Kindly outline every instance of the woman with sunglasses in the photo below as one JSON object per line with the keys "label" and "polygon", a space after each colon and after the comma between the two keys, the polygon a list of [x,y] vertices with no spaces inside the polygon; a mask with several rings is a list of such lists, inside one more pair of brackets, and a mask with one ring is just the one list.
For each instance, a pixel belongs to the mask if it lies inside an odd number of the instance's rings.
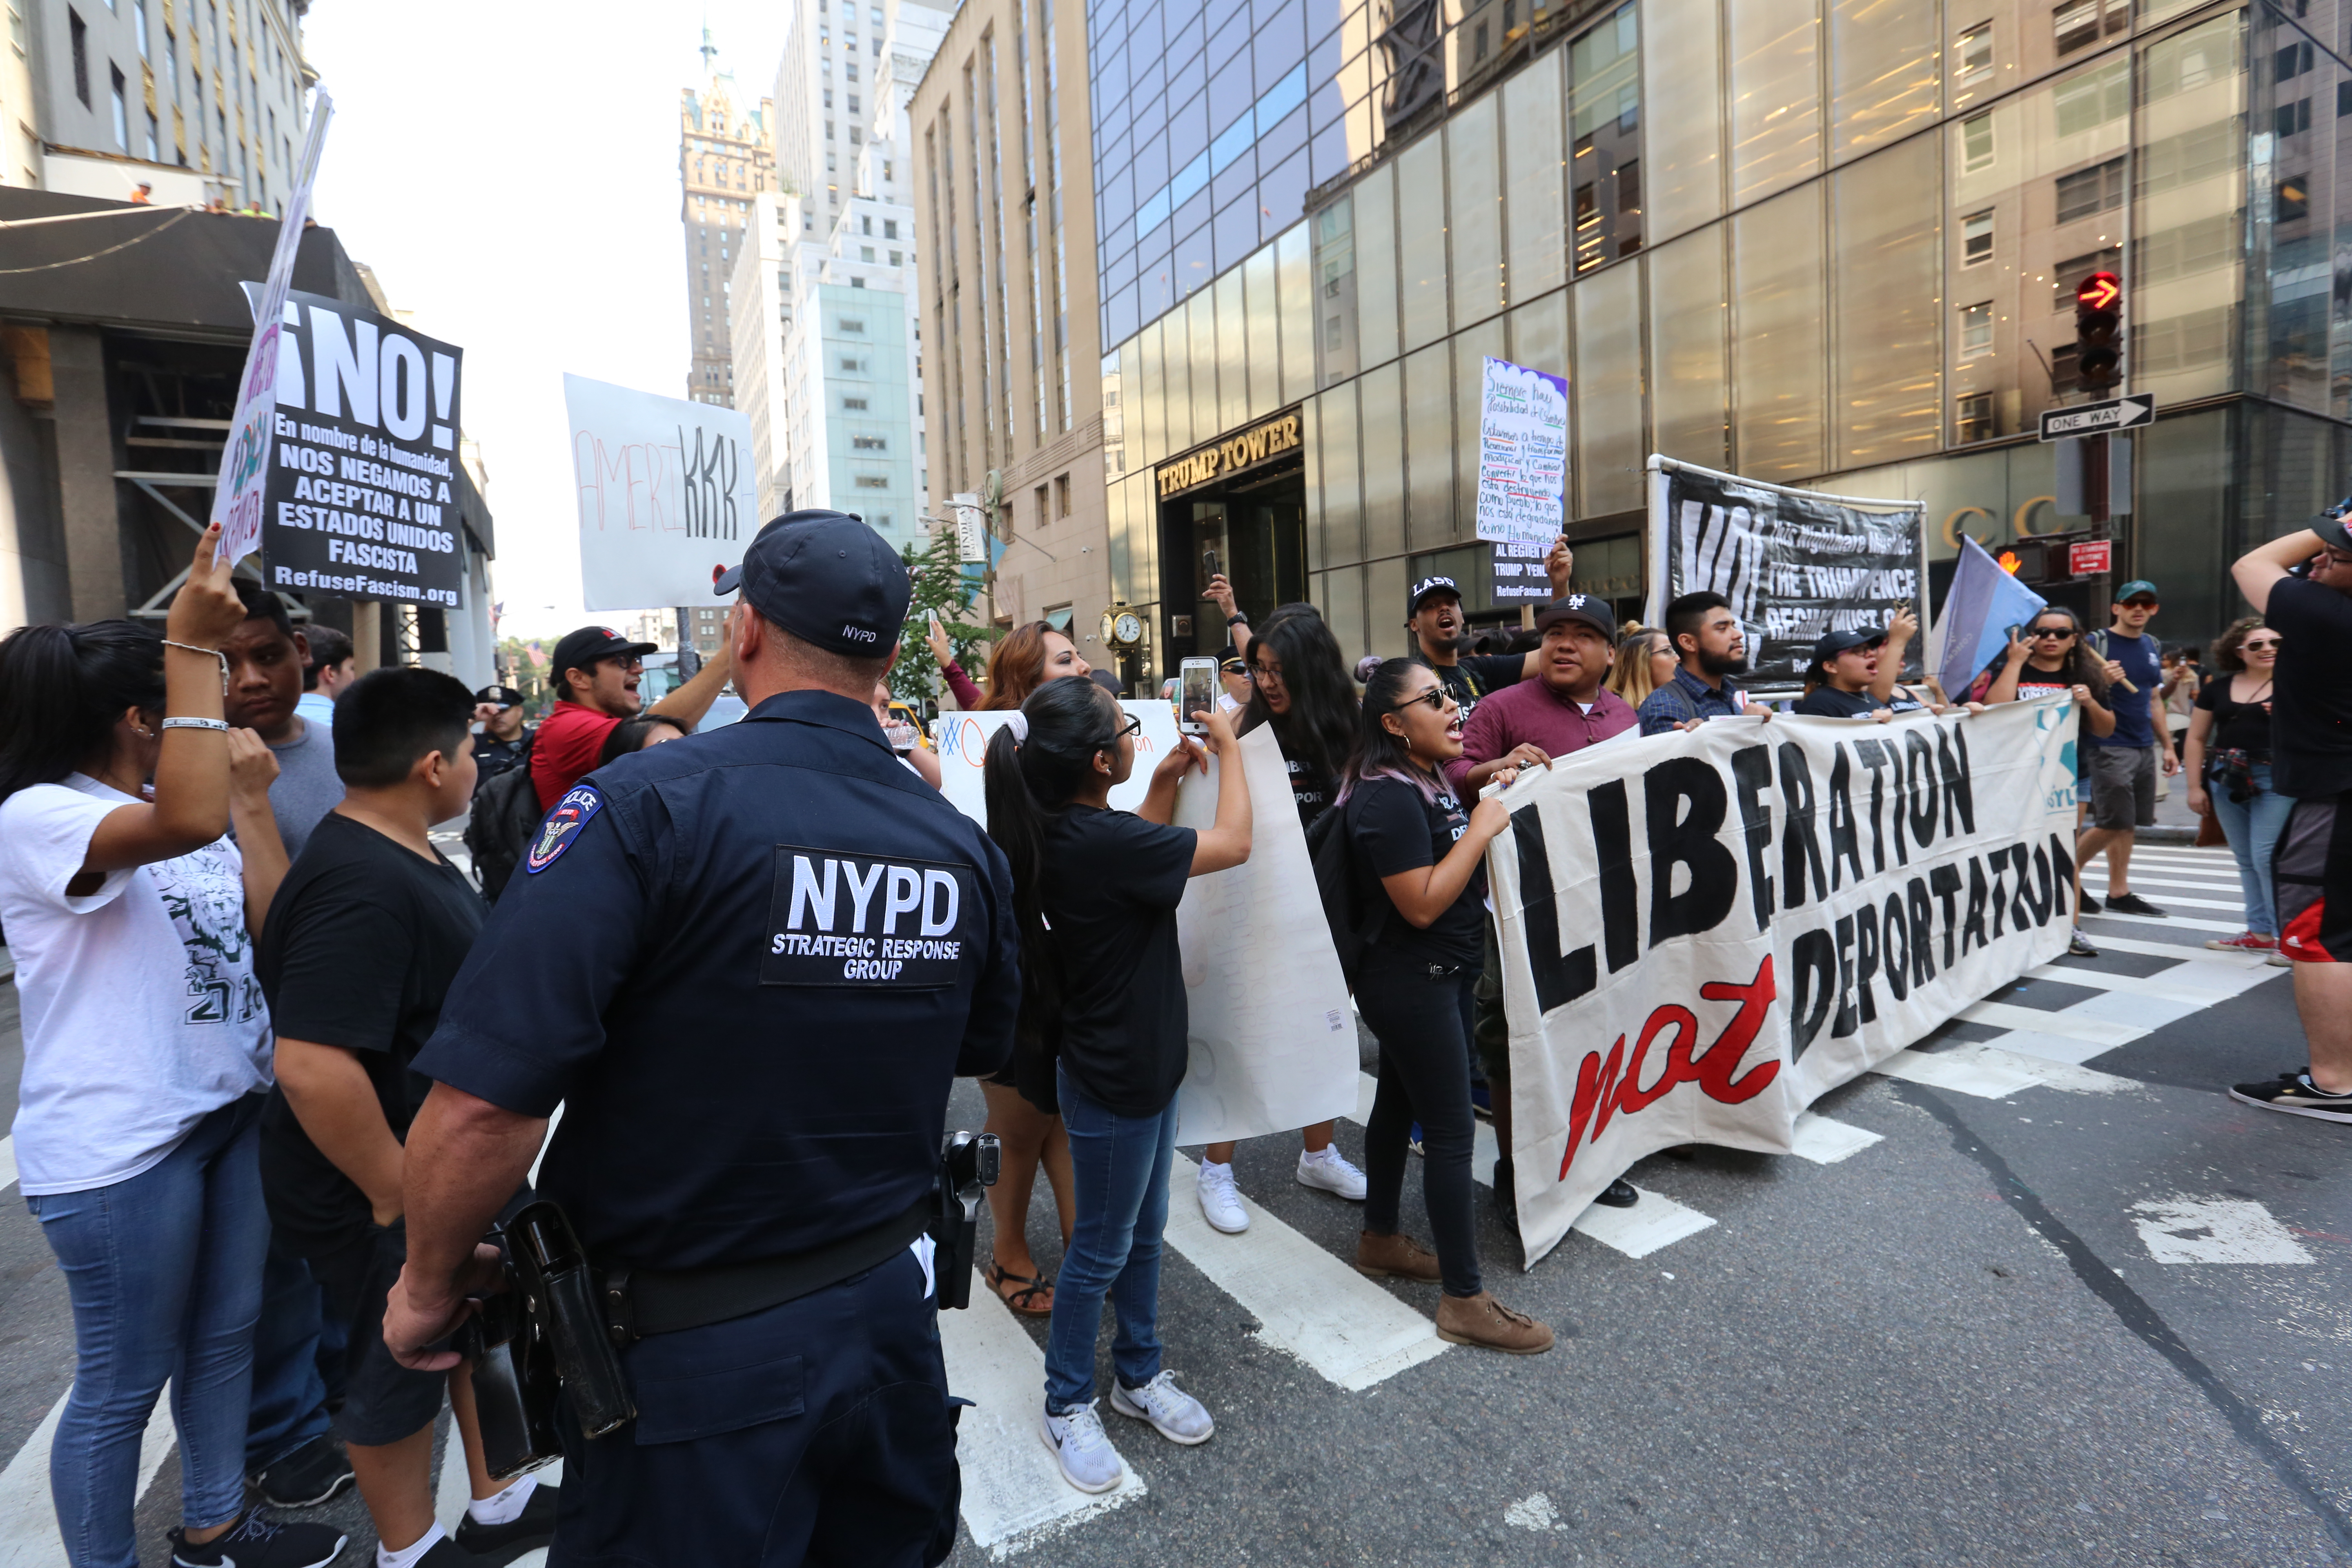
{"label": "woman with sunglasses", "polygon": [[[2070,609],[2045,605],[1970,689],[1969,697],[1989,705],[2059,694],[2071,695],[2080,711],[2083,729],[2102,738],[2114,732],[2116,714],[2100,701],[2110,681],[2105,666],[2085,645],[2082,623]],[[2090,748],[2076,745],[2078,822],[2089,797],[2087,773]],[[2097,957],[2097,951],[2076,927],[2070,935],[2069,954]],[[2080,915],[2080,864],[2076,868],[2074,907]]]}
{"label": "woman with sunglasses", "polygon": [[[1460,709],[1429,668],[1407,658],[1382,661],[1368,683],[1355,749],[1343,772],[1338,809],[1364,880],[1387,907],[1374,954],[1356,977],[1356,1004],[1380,1044],[1379,1086],[1366,1131],[1369,1195],[1355,1264],[1364,1274],[1442,1283],[1436,1331],[1445,1341],[1528,1355],[1552,1348],[1549,1327],[1502,1305],[1482,1287],[1473,1219],[1471,1063],[1459,995],[1483,963],[1485,848],[1510,825],[1499,799],[1486,799],[1465,813],[1441,770],[1462,752]],[[1435,1253],[1399,1231],[1409,1130],[1417,1120],[1423,1135],[1423,1190]],[[1517,769],[1505,768],[1495,782],[1512,783]]]}
{"label": "woman with sunglasses", "polygon": [[2201,814],[2210,809],[2220,824],[2239,867],[2247,929],[2238,935],[2207,941],[2210,949],[2275,953],[2279,928],[2273,872],[2273,852],[2295,802],[2273,788],[2270,743],[2272,699],[2282,634],[2266,626],[2259,616],[2234,622],[2215,644],[2217,677],[2197,697],[2183,752],[2190,807]]}
{"label": "woman with sunglasses", "polygon": [[[1303,831],[1329,808],[1338,791],[1338,775],[1354,743],[1360,710],[1342,652],[1320,614],[1309,604],[1279,605],[1247,648],[1253,679],[1236,729],[1237,735],[1271,725],[1280,744]],[[1297,1183],[1355,1203],[1364,1200],[1367,1178],[1333,1143],[1334,1122],[1327,1121],[1302,1129],[1302,1148],[1295,1173]],[[1197,1184],[1198,1199],[1209,1225],[1222,1232],[1237,1235],[1249,1227],[1249,1214],[1240,1198],[1232,1164],[1236,1144],[1230,1142],[1205,1147]]]}
{"label": "woman with sunglasses", "polygon": [[1111,1407],[1183,1446],[1205,1442],[1214,1428],[1208,1412],[1163,1369],[1156,1326],[1158,1282],[1177,1123],[1177,1091],[1188,1064],[1188,1010],[1174,913],[1189,879],[1244,863],[1251,848],[1251,805],[1230,721],[1218,711],[1194,713],[1220,763],[1215,824],[1206,831],[1171,826],[1178,784],[1189,767],[1206,765],[1198,746],[1184,742],[1154,769],[1146,798],[1135,814],[1109,808],[1107,796],[1131,773],[1139,723],[1092,681],[1052,679],[1029,695],[1015,719],[992,736],[984,760],[988,829],[1011,863],[1024,983],[1015,1051],[1051,1061],[1075,1173],[1076,1218],[1052,1308],[1041,1436],[1073,1487],[1095,1494],[1118,1486],[1123,1467],[1096,1409],[1096,1349],[1105,1296],[1116,1316]]}

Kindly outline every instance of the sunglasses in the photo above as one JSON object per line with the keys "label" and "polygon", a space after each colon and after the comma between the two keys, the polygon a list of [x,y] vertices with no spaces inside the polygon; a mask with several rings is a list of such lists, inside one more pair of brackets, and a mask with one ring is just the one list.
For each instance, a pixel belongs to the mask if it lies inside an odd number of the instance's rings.
{"label": "sunglasses", "polygon": [[2281,639],[2273,638],[2258,640],[2250,638],[2242,643],[2242,648],[2248,650],[2274,649],[2281,646]]}
{"label": "sunglasses", "polygon": [[2065,639],[2076,634],[2070,628],[2050,628],[2035,627],[2027,634],[2030,639],[2036,640],[2050,638]]}
{"label": "sunglasses", "polygon": [[1241,661],[1235,660],[1226,662],[1220,667],[1223,675],[1246,677],[1250,674],[1249,667]]}
{"label": "sunglasses", "polygon": [[1414,697],[1403,700],[1393,706],[1391,711],[1400,712],[1415,704],[1424,704],[1433,712],[1442,712],[1448,699],[1443,687],[1433,687],[1427,691]]}

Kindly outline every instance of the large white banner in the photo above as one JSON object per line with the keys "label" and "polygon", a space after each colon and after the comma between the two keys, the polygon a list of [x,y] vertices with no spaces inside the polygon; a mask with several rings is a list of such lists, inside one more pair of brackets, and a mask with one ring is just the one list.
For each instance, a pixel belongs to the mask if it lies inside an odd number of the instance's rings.
{"label": "large white banner", "polygon": [[1692,1142],[1786,1153],[1799,1111],[2033,966],[2063,954],[2071,925],[2075,719],[2069,699],[2053,698],[1940,719],[1920,711],[1889,723],[1775,716],[1716,719],[1693,731],[1612,743],[1524,775],[1505,795],[1514,825],[1489,850],[1488,868],[1500,931],[1512,1065],[1513,1157],[1520,1225],[1529,1265],[1554,1247],[1593,1197],[1640,1157]]}
{"label": "large white banner", "polygon": [[[1190,1066],[1180,1096],[1180,1139],[1189,1145],[1287,1131],[1349,1113],[1356,1104],[1358,1050],[1347,987],[1331,943],[1278,742],[1270,730],[1259,730],[1242,740],[1253,808],[1252,855],[1244,865],[1192,880],[1177,913],[1190,1026]],[[985,825],[983,755],[988,739],[1009,720],[1009,712],[945,713],[933,727],[941,755],[943,794],[966,815]],[[1150,700],[1121,703],[1145,721],[1130,780],[1110,792],[1109,805],[1130,811],[1143,801],[1151,771],[1179,742],[1172,704]],[[1175,822],[1201,828],[1214,824],[1217,779],[1213,757],[1210,774],[1189,773],[1179,793]]]}
{"label": "large white banner", "polygon": [[[1359,1053],[1348,987],[1333,947],[1279,743],[1271,728],[1259,728],[1240,740],[1253,813],[1251,855],[1244,865],[1192,879],[1177,914],[1188,1000],[1190,1062],[1180,1093],[1178,1140],[1188,1146],[1283,1132],[1351,1113],[1357,1103]],[[1188,773],[1180,789],[1175,822],[1200,829],[1214,826],[1217,799],[1217,762],[1212,757],[1208,774]]]}
{"label": "large white banner", "polygon": [[592,611],[714,604],[713,583],[720,572],[738,563],[760,525],[751,428],[746,415],[733,409],[631,389],[566,374],[564,380],[580,532],[583,605]]}

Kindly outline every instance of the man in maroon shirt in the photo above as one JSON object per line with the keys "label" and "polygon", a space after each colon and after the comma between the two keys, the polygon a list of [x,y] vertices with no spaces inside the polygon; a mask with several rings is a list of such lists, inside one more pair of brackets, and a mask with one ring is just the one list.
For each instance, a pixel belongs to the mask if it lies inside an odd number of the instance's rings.
{"label": "man in maroon shirt", "polygon": [[[1472,803],[1490,777],[1505,766],[1547,766],[1552,760],[1638,729],[1636,710],[1603,685],[1613,660],[1617,625],[1606,602],[1594,595],[1571,593],[1550,603],[1535,618],[1543,641],[1536,655],[1536,678],[1501,688],[1481,700],[1465,728],[1463,754],[1444,768],[1459,799]],[[1515,1213],[1510,1149],[1509,1058],[1496,928],[1488,919],[1484,972],[1475,988],[1474,1038],[1490,1090],[1492,1115],[1502,1154],[1494,1172],[1495,1191],[1507,1216]],[[1619,1179],[1595,1200],[1612,1206],[1628,1206],[1637,1200],[1636,1189]]]}
{"label": "man in maroon shirt", "polygon": [[[556,646],[551,677],[557,698],[535,735],[529,765],[541,809],[546,812],[579,779],[594,770],[604,742],[616,725],[639,712],[643,656],[656,649],[656,644],[630,641],[614,628],[591,626],[568,633]],[[724,648],[704,663],[700,671],[648,711],[676,721],[688,733],[707,712],[732,673],[730,654]]]}

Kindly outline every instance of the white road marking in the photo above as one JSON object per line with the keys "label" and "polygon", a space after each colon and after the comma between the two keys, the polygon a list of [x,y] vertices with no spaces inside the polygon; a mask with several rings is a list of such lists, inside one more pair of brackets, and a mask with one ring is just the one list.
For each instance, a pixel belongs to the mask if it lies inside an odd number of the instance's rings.
{"label": "white road marking", "polygon": [[1445,1351],[1431,1320],[1248,1199],[1240,1197],[1252,1221],[1247,1231],[1234,1237],[1211,1228],[1199,1207],[1196,1163],[1181,1154],[1175,1156],[1170,1184],[1167,1242],[1260,1321],[1256,1338],[1294,1356],[1340,1388],[1358,1392]]}
{"label": "white road marking", "polygon": [[[2100,913],[2083,915],[2083,919],[2088,921],[2105,921],[2153,925],[2184,931],[2214,932],[2224,935],[2234,935],[2245,929],[2242,921],[2221,921],[2181,915],[2164,917],[2106,912],[2103,910]],[[2100,939],[2099,932],[2094,930],[2091,933],[2095,943]],[[2224,907],[2242,910],[2242,905],[2233,902]]]}
{"label": "white road marking", "polygon": [[13,1134],[0,1137],[0,1194],[16,1185],[20,1178],[14,1149]]}
{"label": "white road marking", "polygon": [[[2103,931],[2097,935],[2097,945],[2121,952],[2173,959],[2208,966],[2252,972],[2266,972],[2275,967],[2268,964],[2266,952],[2249,952],[2234,950],[2215,950],[2203,947],[2200,941],[2195,944],[2152,942]],[[2190,978],[2183,970],[2164,971],[2162,978],[2172,984],[2190,984]],[[2050,964],[2060,977],[2082,972]]]}
{"label": "white road marking", "polygon": [[1539,1491],[1507,1508],[1504,1517],[1506,1523],[1513,1527],[1538,1531],[1566,1531],[1572,1527],[1559,1521],[1558,1513],[1547,1494]]}
{"label": "white road marking", "polygon": [[2155,1262],[2165,1264],[2308,1265],[2316,1260],[2259,1201],[2175,1197],[2142,1201],[2131,1206],[2132,1221]]}
{"label": "white road marking", "polygon": [[1790,1152],[1820,1165],[1841,1162],[1882,1140],[1884,1135],[1808,1110],[1797,1114]]}
{"label": "white road marking", "polygon": [[2260,973],[2243,975],[2213,972],[2183,974],[2167,971],[2147,978],[2050,963],[2026,971],[2026,979],[2045,980],[2096,990],[2186,1004],[2200,1009],[2233,995],[2269,976]]}
{"label": "white road marking", "polygon": [[1634,1184],[1640,1200],[1629,1208],[1612,1208],[1594,1203],[1572,1223],[1572,1229],[1636,1259],[1717,1224],[1715,1219],[1650,1189]]}
{"label": "white road marking", "polygon": [[1149,1489],[1130,1463],[1119,1488],[1099,1496],[1080,1492],[1062,1478],[1056,1460],[1039,1437],[1045,1384],[1044,1353],[976,1270],[970,1309],[938,1314],[950,1393],[976,1403],[961,1412],[956,1446],[961,1475],[961,1515],[976,1543],[998,1561],[1045,1536],[1124,1504]]}
{"label": "white road marking", "polygon": [[[53,1405],[37,1429],[0,1473],[0,1568],[66,1568],[67,1560],[50,1492],[50,1453],[70,1388]],[[170,1416],[168,1385],[150,1415],[142,1439],[134,1496],[142,1498],[175,1442],[176,1434]]]}
{"label": "white road marking", "polygon": [[2006,1099],[2029,1088],[2048,1087],[2079,1092],[2111,1093],[2139,1089],[2133,1080],[2084,1068],[2058,1058],[2046,1058],[1994,1046],[1964,1044],[1934,1053],[1902,1049],[1871,1069],[1886,1076],[1990,1099]]}
{"label": "white road marking", "polygon": [[[2166,891],[2159,895],[2161,900],[2159,907],[2169,910],[2181,908],[2242,912],[2244,908],[2242,898],[2235,895],[2223,899],[2215,899],[2184,896],[2179,892]],[[2191,887],[2195,884],[2175,883],[2171,887]],[[2216,888],[2205,890],[2217,891],[2230,890]],[[2137,918],[2166,918],[2142,916]],[[2155,885],[2155,879],[2150,879],[2151,885]]]}
{"label": "white road marking", "polygon": [[2105,1050],[2125,1045],[2142,1037],[2147,1030],[2102,1019],[2083,1017],[2075,1009],[2046,1010],[1998,1002],[1976,1002],[1959,1010],[1956,1016],[1959,1020],[2013,1030],[2051,1035],[2084,1041]]}

